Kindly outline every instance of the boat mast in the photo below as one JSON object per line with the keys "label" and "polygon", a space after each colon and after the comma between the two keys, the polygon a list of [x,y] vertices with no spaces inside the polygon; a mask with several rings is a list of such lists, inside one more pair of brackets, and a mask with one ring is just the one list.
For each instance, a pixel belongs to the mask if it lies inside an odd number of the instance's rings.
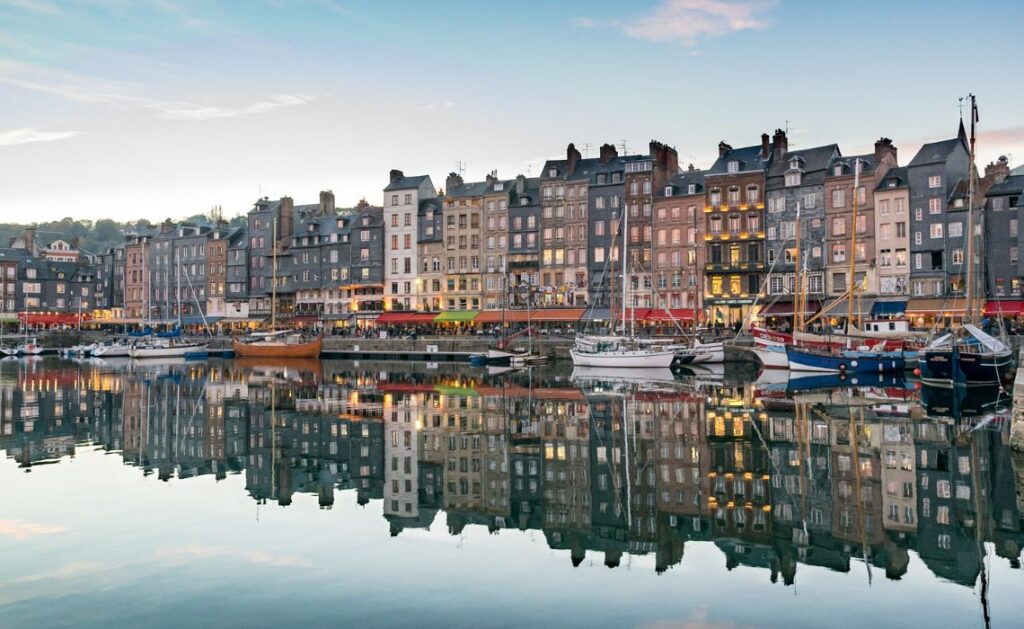
{"label": "boat mast", "polygon": [[854,316],[855,304],[854,302],[856,289],[855,274],[857,239],[857,234],[859,190],[860,158],[854,158],[854,178],[852,206],[851,245],[851,250],[849,254],[850,263],[849,268],[849,288],[848,307],[846,329],[847,333],[850,332]]}
{"label": "boat mast", "polygon": [[793,319],[793,327],[794,333],[803,331],[803,294],[801,260],[801,239],[800,222],[801,206],[798,201],[796,205],[795,236],[796,253],[794,261],[795,265],[795,282],[794,287],[795,293]]}
{"label": "boat mast", "polygon": [[276,329],[276,282],[277,260],[277,218],[272,219],[272,282],[271,323],[271,330]]}
{"label": "boat mast", "polygon": [[176,272],[176,308],[178,317],[178,328],[182,328],[181,303],[181,273],[180,250],[176,246],[175,250]]}
{"label": "boat mast", "polygon": [[623,334],[626,334],[628,286],[627,267],[628,269],[628,210],[623,203],[621,224],[622,230],[622,255],[620,259],[622,274],[622,314]]}
{"label": "boat mast", "polygon": [[974,222],[974,189],[975,147],[976,143],[975,130],[977,115],[976,97],[973,93],[968,95],[971,102],[971,128],[969,144],[968,189],[967,205],[968,209],[968,225],[967,256],[968,260],[966,290],[966,322],[974,322],[974,290],[976,280],[974,266],[975,259],[974,250],[975,231]]}

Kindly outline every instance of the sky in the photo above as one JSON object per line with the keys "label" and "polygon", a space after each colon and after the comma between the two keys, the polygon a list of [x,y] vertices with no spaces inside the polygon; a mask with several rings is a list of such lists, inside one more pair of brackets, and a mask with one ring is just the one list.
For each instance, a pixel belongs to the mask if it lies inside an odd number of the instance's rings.
{"label": "sky", "polygon": [[1024,2],[874,1],[826,3],[791,0],[667,0],[539,2],[300,0],[0,0],[0,188],[4,193],[0,222],[80,218],[149,219],[180,218],[221,206],[227,216],[246,212],[260,196],[292,196],[297,203],[315,203],[320,190],[333,189],[340,207],[363,199],[379,205],[390,168],[431,176],[436,186],[461,165],[467,180],[538,174],[545,159],[563,156],[569,141],[591,156],[607,141],[641,153],[652,138],[676,147],[682,162],[708,168],[722,139],[736,147],[759,143],[760,134],[787,127],[792,149],[838,142],[845,155],[867,152],[878,137],[892,137],[905,164],[923,142],[955,136],[960,98],[973,91],[979,98],[978,162],[981,166],[1006,153],[1014,167],[1024,162],[1024,84],[1013,68],[1024,55]]}

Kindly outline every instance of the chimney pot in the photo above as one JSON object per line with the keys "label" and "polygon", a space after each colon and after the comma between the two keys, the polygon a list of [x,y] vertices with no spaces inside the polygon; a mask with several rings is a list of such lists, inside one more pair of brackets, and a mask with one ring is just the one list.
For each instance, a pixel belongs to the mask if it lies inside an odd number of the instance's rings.
{"label": "chimney pot", "polygon": [[721,141],[718,146],[719,157],[724,157],[732,148],[730,145],[723,141]]}
{"label": "chimney pot", "polygon": [[390,172],[390,183],[393,183],[403,178],[405,176],[401,170],[393,169]]}

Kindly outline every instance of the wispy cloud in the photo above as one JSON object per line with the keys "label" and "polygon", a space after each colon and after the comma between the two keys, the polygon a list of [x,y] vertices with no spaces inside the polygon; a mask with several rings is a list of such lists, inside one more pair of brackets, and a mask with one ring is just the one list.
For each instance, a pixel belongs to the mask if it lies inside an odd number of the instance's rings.
{"label": "wispy cloud", "polygon": [[[67,131],[53,132],[41,131],[31,128],[23,128],[6,131],[0,131],[0,147],[10,146],[38,142],[48,142],[66,139],[74,137],[80,134],[76,131]],[[4,532],[0,529],[0,533]]]}
{"label": "wispy cloud", "polygon": [[46,0],[0,0],[0,7],[6,7],[46,15],[56,15],[61,13],[60,7]]}
{"label": "wispy cloud", "polygon": [[205,106],[182,103],[178,104],[170,103],[159,104],[155,108],[159,110],[158,116],[166,119],[185,120],[204,120],[220,118],[231,118],[248,115],[265,114],[284,108],[303,105],[311,101],[312,97],[296,95],[275,95],[266,100],[256,102],[248,105],[237,107]]}
{"label": "wispy cloud", "polygon": [[0,534],[21,541],[35,536],[55,534],[68,531],[65,527],[49,526],[43,525],[38,523],[26,522],[22,520],[12,520],[4,519],[0,521]]}
{"label": "wispy cloud", "polygon": [[44,80],[11,75],[24,75],[24,67],[0,63],[0,83],[21,89],[41,92],[79,102],[104,104],[127,108],[137,108],[151,111],[161,118],[173,120],[192,120],[199,121],[213,119],[235,118],[241,116],[267,114],[281,109],[308,104],[314,100],[313,96],[294,94],[274,94],[265,99],[246,104],[236,105],[209,104],[186,101],[167,100],[133,94],[131,88],[123,86],[113,86],[89,80],[85,81],[61,74]]}
{"label": "wispy cloud", "polygon": [[421,110],[427,111],[439,109],[447,109],[454,108],[456,104],[452,101],[446,101],[439,104],[427,104],[420,107]]}
{"label": "wispy cloud", "polygon": [[701,40],[744,30],[765,28],[773,24],[766,14],[778,4],[775,0],[743,0],[739,1],[715,0],[663,0],[649,14],[626,20],[597,20],[587,17],[576,18],[575,23],[579,26],[588,28],[605,27],[618,28],[631,37],[654,42],[675,42],[687,46],[694,46]]}

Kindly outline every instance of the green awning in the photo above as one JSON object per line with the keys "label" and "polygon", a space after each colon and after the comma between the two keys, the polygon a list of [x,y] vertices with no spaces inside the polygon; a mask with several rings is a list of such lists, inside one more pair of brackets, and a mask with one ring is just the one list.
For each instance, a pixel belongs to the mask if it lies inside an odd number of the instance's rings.
{"label": "green awning", "polygon": [[434,389],[438,393],[450,396],[467,396],[471,397],[480,395],[475,390],[471,388],[440,385],[435,385]]}
{"label": "green awning", "polygon": [[12,315],[2,314],[0,317],[0,323],[18,323],[19,319],[16,314]]}
{"label": "green awning", "polygon": [[476,310],[448,310],[440,313],[434,320],[434,322],[468,322],[473,320],[480,312]]}

